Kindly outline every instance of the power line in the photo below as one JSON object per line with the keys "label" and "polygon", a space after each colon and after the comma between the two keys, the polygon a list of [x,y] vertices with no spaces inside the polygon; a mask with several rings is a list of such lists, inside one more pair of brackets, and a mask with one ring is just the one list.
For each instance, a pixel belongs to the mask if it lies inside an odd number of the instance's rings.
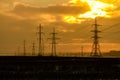
{"label": "power line", "polygon": [[120,23],[115,23],[117,24],[113,24],[113,25],[106,28],[101,31],[106,31],[113,28],[119,24],[120,24]]}
{"label": "power line", "polygon": [[119,35],[120,31],[115,31],[117,32],[112,32],[108,34],[103,35],[105,36],[106,39],[108,37],[113,38],[113,36],[119,36],[118,33]]}
{"label": "power line", "polygon": [[120,23],[115,23],[117,24],[113,24],[113,25],[102,30],[102,31],[109,31],[107,30],[111,31],[110,28],[111,30],[112,28],[112,32],[108,32],[110,33],[106,32],[108,33],[104,35],[106,39],[107,37],[112,38],[114,37],[112,36],[117,36],[120,32],[120,31],[115,31],[113,32],[113,28],[119,27],[118,26]]}

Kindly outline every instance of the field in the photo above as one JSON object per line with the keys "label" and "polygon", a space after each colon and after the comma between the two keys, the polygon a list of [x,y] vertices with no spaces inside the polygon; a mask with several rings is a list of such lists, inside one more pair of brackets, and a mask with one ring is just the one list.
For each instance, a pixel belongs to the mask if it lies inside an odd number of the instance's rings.
{"label": "field", "polygon": [[47,56],[42,57],[38,56],[1,56],[0,59],[0,79],[7,80],[41,80],[39,79],[44,80],[116,80],[114,79],[118,80],[120,77],[120,59],[118,58],[103,58],[97,57],[99,58],[91,57],[51,57]]}

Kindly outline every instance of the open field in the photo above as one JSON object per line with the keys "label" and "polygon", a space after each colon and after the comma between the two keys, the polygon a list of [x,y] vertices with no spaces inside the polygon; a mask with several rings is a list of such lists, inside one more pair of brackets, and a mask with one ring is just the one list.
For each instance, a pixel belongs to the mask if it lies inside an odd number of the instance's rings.
{"label": "open field", "polygon": [[102,80],[118,80],[120,77],[120,58],[103,58],[97,57],[99,58],[91,57],[51,57],[47,56],[49,57],[31,56],[1,56],[0,59],[0,79],[9,80],[41,80],[39,79],[46,80],[82,80]]}

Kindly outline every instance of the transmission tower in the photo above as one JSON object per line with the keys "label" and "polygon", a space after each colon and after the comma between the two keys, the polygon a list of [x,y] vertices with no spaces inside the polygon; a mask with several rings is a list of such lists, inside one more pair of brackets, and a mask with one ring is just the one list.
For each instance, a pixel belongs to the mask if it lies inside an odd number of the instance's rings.
{"label": "transmission tower", "polygon": [[57,56],[56,51],[56,46],[57,42],[56,44],[56,39],[60,39],[58,38],[56,38],[56,34],[59,34],[57,33],[56,32],[55,28],[53,28],[53,32],[51,33],[52,37],[53,38],[48,38],[52,40],[52,41],[51,45],[52,43],[52,49],[51,56]]}
{"label": "transmission tower", "polygon": [[81,55],[83,58],[84,54],[84,48],[85,47],[81,46]]}
{"label": "transmission tower", "polygon": [[100,36],[99,38],[98,33],[102,32],[98,30],[98,26],[102,26],[100,25],[98,25],[96,17],[95,19],[94,30],[91,31],[95,34],[94,35],[92,38],[93,38],[93,42],[92,49],[91,56],[98,57],[98,56],[102,56],[100,49],[99,40]]}
{"label": "transmission tower", "polygon": [[44,46],[43,41],[43,37],[42,33],[43,35],[42,28],[41,24],[39,25],[39,29],[38,32],[39,30],[38,34],[38,38],[39,36],[38,41],[39,45],[38,50],[38,56],[42,56],[44,53]]}
{"label": "transmission tower", "polygon": [[32,46],[32,56],[36,55],[35,54],[35,43],[33,41]]}
{"label": "transmission tower", "polygon": [[24,40],[23,43],[23,55],[26,56],[26,40]]}
{"label": "transmission tower", "polygon": [[18,46],[18,51],[17,52],[19,57],[20,53],[20,46]]}

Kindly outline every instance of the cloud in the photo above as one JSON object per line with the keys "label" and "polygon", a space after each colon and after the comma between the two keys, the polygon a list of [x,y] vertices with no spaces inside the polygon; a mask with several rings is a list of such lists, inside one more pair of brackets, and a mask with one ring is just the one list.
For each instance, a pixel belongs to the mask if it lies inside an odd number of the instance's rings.
{"label": "cloud", "polygon": [[78,5],[80,6],[72,5],[53,5],[46,7],[34,7],[27,5],[19,3],[18,2],[15,6],[13,11],[12,12],[19,15],[24,16],[31,15],[29,16],[33,15],[44,14],[59,15],[77,15],[85,12],[89,10],[90,10],[88,5],[82,6]]}
{"label": "cloud", "polygon": [[35,25],[34,21],[35,22],[37,21],[31,20],[21,20],[14,17],[2,14],[0,14],[0,45],[1,43],[0,48],[1,48],[0,52],[3,53],[1,52],[6,52],[10,53],[13,52],[18,45],[22,45],[20,44],[23,39],[27,39],[31,40],[32,38],[30,37],[33,37],[34,32],[33,32]]}

